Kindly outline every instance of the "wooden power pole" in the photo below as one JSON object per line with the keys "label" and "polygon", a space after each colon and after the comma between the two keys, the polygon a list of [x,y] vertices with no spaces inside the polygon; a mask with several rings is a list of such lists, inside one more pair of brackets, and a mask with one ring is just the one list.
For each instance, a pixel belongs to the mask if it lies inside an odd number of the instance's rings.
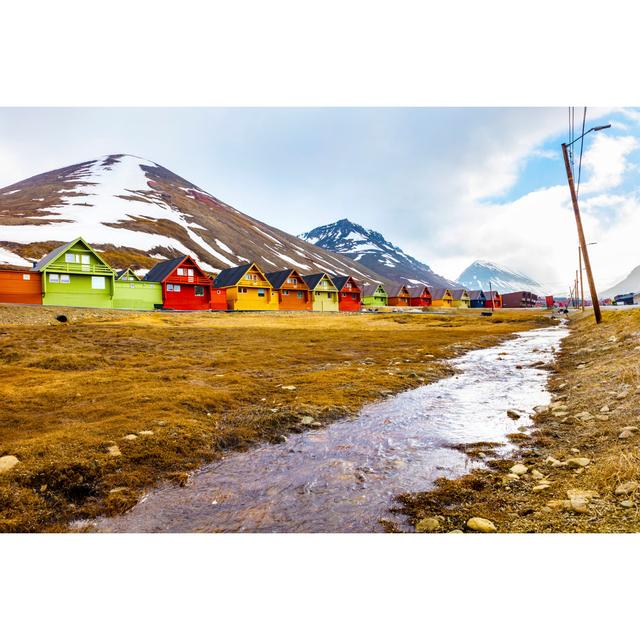
{"label": "wooden power pole", "polygon": [[594,315],[596,323],[601,323],[601,312],[599,302],[589,258],[583,229],[580,214],[576,192],[567,149],[567,145],[563,142],[562,147],[565,165],[572,201],[577,228],[580,246],[587,276],[594,311]]}
{"label": "wooden power pole", "polygon": [[579,261],[579,269],[580,291],[581,309],[584,313],[585,308],[584,301],[583,276],[582,271],[582,264],[581,249],[582,248],[578,247]]}

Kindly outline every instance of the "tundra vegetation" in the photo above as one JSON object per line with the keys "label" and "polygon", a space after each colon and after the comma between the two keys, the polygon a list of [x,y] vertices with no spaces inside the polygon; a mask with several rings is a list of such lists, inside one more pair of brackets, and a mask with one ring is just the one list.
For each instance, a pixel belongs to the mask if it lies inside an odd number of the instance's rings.
{"label": "tundra vegetation", "polygon": [[[438,532],[478,531],[474,517],[488,520],[498,532],[639,532],[640,525],[640,310],[603,312],[603,324],[595,325],[591,312],[574,316],[569,323],[571,329],[553,366],[550,384],[553,400],[548,406],[538,407],[534,417],[534,427],[529,434],[517,433],[512,440],[518,445],[508,459],[496,457],[488,462],[488,467],[454,480],[441,479],[432,491],[400,496],[401,511],[408,515],[418,531],[426,530],[429,521],[438,520]],[[477,442],[477,448],[468,446],[469,455],[491,448]]]}
{"label": "tundra vegetation", "polygon": [[[490,346],[516,332],[546,325],[550,318],[541,311],[500,312],[488,318],[472,311],[442,314],[283,314],[141,313],[119,311],[0,306],[0,461],[0,531],[61,531],[73,520],[120,513],[134,505],[145,489],[164,479],[187,483],[189,472],[231,449],[243,449],[259,441],[280,441],[287,432],[320,427],[337,418],[357,412],[364,403],[438,379],[452,372],[445,360],[469,349]],[[63,314],[68,322],[55,320]]]}

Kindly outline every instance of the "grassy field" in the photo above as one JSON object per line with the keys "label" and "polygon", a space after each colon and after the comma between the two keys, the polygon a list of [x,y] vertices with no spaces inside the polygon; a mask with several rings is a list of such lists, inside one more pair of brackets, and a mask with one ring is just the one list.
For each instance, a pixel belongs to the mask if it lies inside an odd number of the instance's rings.
{"label": "grassy field", "polygon": [[[604,312],[602,325],[595,325],[591,313],[575,315],[570,324],[572,331],[564,342],[550,382],[554,402],[536,415],[536,428],[530,437],[520,437],[519,446],[511,460],[494,459],[488,470],[479,470],[456,480],[440,480],[435,491],[402,496],[403,510],[416,523],[427,517],[443,517],[441,531],[464,529],[469,517],[489,518],[501,532],[639,532],[640,525],[640,310]],[[509,470],[514,463],[523,463],[528,471],[519,477],[509,477]],[[569,460],[580,458],[585,467]]]}
{"label": "grassy field", "polygon": [[[0,456],[15,455],[20,463],[0,476],[0,531],[63,531],[70,520],[122,512],[134,504],[144,489],[163,478],[185,483],[188,472],[228,450],[242,448],[262,440],[278,441],[287,431],[304,429],[312,417],[315,427],[358,410],[366,402],[442,377],[451,371],[444,360],[468,349],[493,344],[514,332],[548,324],[547,314],[535,311],[500,312],[488,319],[472,312],[443,315],[421,314],[278,314],[144,313],[0,306]],[[70,321],[61,324],[54,318],[64,312]]]}

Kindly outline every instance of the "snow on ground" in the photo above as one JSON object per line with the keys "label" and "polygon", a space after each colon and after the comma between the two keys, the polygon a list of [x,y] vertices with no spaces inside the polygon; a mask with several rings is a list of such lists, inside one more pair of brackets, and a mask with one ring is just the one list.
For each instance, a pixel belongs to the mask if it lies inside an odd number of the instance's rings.
{"label": "snow on ground", "polygon": [[261,256],[261,257],[263,261],[268,263],[275,267],[277,267],[277,265],[275,263],[263,256]]}
{"label": "snow on ground", "polygon": [[280,241],[276,238],[265,232],[254,225],[252,225],[254,229],[258,231],[260,233],[273,241],[277,244],[282,246],[282,242]]}
{"label": "snow on ground", "polygon": [[17,193],[21,191],[21,189],[16,189],[11,191],[2,193],[2,195],[9,195]]}
{"label": "snow on ground", "polygon": [[235,255],[233,251],[224,243],[218,239],[214,239],[215,243],[223,250],[228,253],[232,255]]}
{"label": "snow on ground", "polygon": [[31,267],[32,263],[16,254],[3,247],[0,247],[0,263],[18,266],[26,266]]}
{"label": "snow on ground", "polygon": [[311,268],[307,265],[296,261],[287,255],[285,254],[279,253],[274,250],[274,254],[275,253],[283,260],[299,268],[304,269],[309,269]]}

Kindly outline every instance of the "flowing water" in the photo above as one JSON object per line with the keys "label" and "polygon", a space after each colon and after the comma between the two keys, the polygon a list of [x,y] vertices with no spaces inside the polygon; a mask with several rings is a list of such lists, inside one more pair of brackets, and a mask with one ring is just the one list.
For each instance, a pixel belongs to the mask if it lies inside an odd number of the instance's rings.
{"label": "flowing water", "polygon": [[[98,531],[165,532],[382,532],[380,518],[395,520],[403,529],[403,521],[389,512],[398,493],[430,489],[436,478],[459,476],[478,464],[450,446],[481,441],[501,442],[508,449],[507,433],[530,426],[532,407],[550,402],[546,386],[548,371],[530,365],[550,362],[559,343],[568,331],[562,326],[524,332],[495,347],[472,351],[451,361],[458,371],[456,375],[365,407],[356,418],[332,423],[328,428],[291,435],[286,443],[260,445],[246,452],[232,453],[198,471],[186,487],[164,485],[146,495],[132,510],[116,518],[98,520],[94,524]],[[506,415],[509,408],[524,412],[517,422]]]}

